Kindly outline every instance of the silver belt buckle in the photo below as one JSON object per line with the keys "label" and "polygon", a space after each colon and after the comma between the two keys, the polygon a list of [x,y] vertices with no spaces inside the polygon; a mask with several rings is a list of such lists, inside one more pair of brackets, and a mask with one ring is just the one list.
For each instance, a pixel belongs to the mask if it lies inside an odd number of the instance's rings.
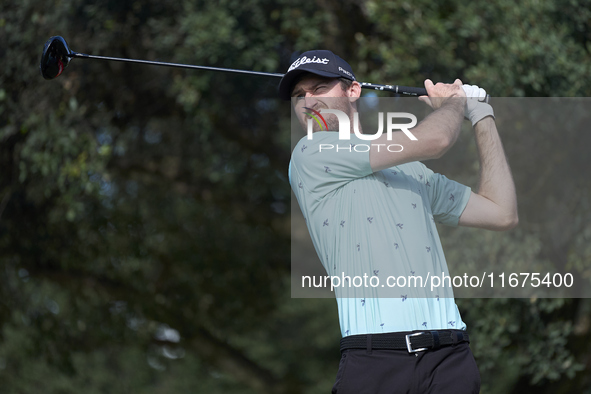
{"label": "silver belt buckle", "polygon": [[412,349],[410,338],[411,337],[421,335],[425,333],[421,332],[419,333],[409,334],[405,335],[406,343],[407,345],[407,349],[409,353],[414,353],[422,351],[428,350],[428,348],[424,348]]}

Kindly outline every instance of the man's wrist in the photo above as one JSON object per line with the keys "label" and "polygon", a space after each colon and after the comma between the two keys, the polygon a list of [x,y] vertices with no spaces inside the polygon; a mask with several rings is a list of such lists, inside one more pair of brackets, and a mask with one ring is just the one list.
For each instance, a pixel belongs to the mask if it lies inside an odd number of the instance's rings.
{"label": "man's wrist", "polygon": [[488,115],[476,122],[473,127],[475,131],[486,130],[487,130],[496,123],[493,115]]}
{"label": "man's wrist", "polygon": [[440,107],[441,108],[446,108],[457,112],[463,116],[466,101],[465,98],[459,97],[452,97],[445,100]]}
{"label": "man's wrist", "polygon": [[477,123],[483,119],[488,117],[494,119],[494,112],[493,107],[486,103],[480,102],[465,115],[471,122],[474,128]]}

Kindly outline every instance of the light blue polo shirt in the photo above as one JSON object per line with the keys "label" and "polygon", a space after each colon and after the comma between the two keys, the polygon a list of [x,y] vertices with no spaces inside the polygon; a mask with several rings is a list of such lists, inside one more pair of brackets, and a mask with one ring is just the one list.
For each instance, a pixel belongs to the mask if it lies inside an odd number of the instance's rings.
{"label": "light blue polo shirt", "polygon": [[[290,183],[307,224],[314,246],[328,275],[350,277],[368,275],[375,275],[383,281],[389,276],[432,275],[449,274],[435,222],[456,226],[471,194],[471,189],[430,170],[420,162],[407,163],[374,173],[370,167],[368,151],[361,146],[371,144],[352,135],[350,141],[338,141],[338,132],[315,132],[312,140],[303,137],[293,150],[289,170]],[[466,329],[452,295],[439,298],[418,288],[395,289],[388,297],[379,296],[379,289],[370,286],[348,287],[335,288],[342,336],[348,335],[432,329]]]}

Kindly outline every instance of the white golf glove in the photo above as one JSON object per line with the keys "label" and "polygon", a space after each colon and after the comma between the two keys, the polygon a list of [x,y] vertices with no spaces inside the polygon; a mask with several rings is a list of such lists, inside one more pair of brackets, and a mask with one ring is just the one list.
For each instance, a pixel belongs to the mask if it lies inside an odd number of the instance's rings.
{"label": "white golf glove", "polygon": [[494,112],[492,106],[485,102],[486,96],[486,91],[483,89],[475,85],[463,85],[462,87],[467,97],[465,112],[465,118],[471,121],[473,127],[479,121],[488,116],[492,116],[494,119]]}

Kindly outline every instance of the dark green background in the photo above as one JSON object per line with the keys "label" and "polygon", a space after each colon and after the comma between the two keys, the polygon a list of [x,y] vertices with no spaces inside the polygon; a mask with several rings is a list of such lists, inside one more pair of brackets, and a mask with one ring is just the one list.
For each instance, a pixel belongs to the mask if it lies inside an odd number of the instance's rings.
{"label": "dark green background", "polygon": [[[314,2],[264,1],[5,1],[0,6],[0,393],[329,393],[338,365],[340,336],[334,299],[290,299],[290,191],[286,176],[290,152],[289,104],[275,99],[277,80],[76,59],[57,80],[44,81],[37,68],[43,44],[52,35],[62,35],[75,51],[98,55],[128,57],[275,72],[287,70],[293,52],[326,47],[348,60],[361,81],[419,86],[425,78],[451,82],[455,78],[485,87],[492,96],[590,96],[591,1],[355,1],[319,0]],[[566,130],[501,130],[517,185],[521,225],[504,234],[467,229],[450,230],[442,236],[449,262],[469,254],[492,262],[524,256],[584,270],[591,266],[591,215],[588,148],[591,138],[584,125]],[[585,299],[462,299],[457,301],[473,338],[472,346],[483,377],[483,393],[591,393],[591,303]],[[471,135],[464,134],[452,152],[429,166],[475,187],[478,161]],[[466,237],[479,237],[480,248],[463,248]]]}

